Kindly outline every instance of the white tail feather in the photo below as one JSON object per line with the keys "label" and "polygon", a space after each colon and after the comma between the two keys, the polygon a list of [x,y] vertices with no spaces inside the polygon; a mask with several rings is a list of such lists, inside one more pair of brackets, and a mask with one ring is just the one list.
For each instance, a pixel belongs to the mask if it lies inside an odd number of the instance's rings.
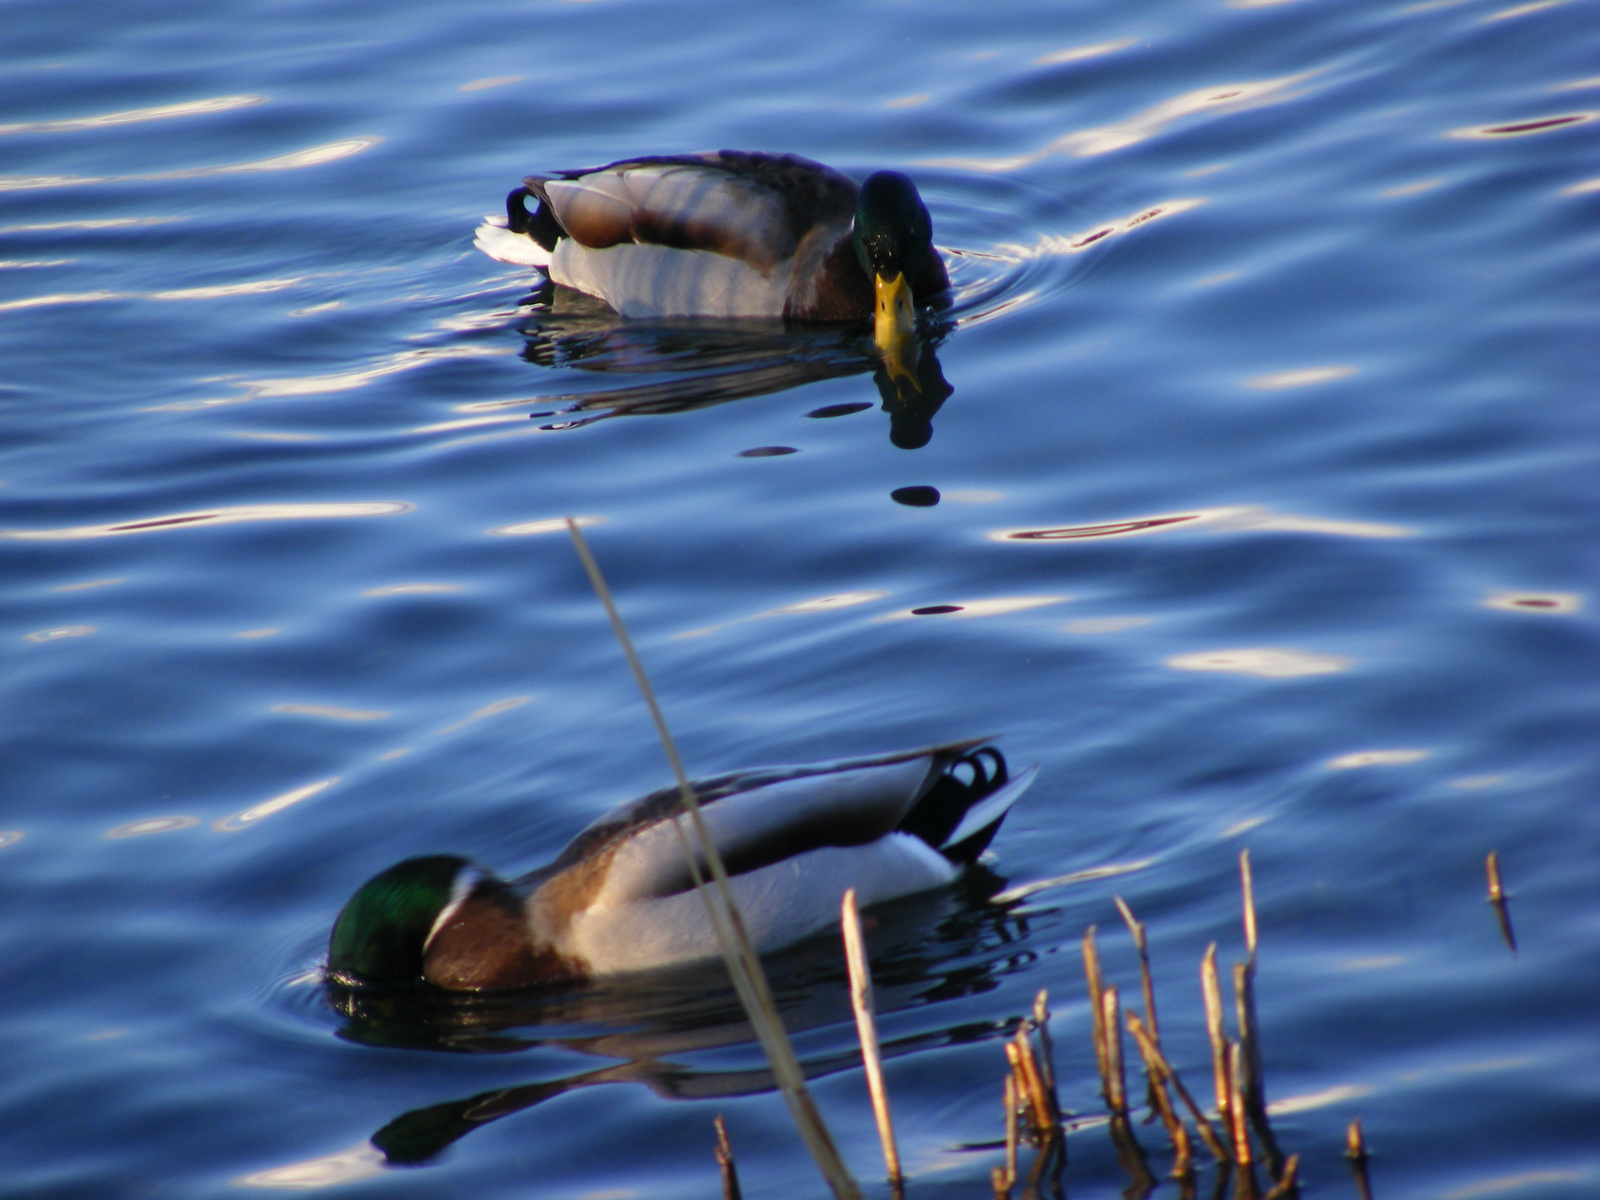
{"label": "white tail feather", "polygon": [[510,231],[506,226],[506,217],[497,215],[486,217],[475,232],[474,245],[479,250],[497,261],[537,267],[547,267],[551,253],[530,237]]}

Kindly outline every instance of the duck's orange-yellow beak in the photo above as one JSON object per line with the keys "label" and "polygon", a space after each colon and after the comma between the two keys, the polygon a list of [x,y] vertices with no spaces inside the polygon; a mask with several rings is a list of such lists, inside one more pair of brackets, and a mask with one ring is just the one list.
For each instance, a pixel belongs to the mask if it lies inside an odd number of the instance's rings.
{"label": "duck's orange-yellow beak", "polygon": [[914,335],[914,314],[911,290],[902,273],[897,273],[890,279],[874,273],[875,302],[874,340],[886,356],[898,356]]}

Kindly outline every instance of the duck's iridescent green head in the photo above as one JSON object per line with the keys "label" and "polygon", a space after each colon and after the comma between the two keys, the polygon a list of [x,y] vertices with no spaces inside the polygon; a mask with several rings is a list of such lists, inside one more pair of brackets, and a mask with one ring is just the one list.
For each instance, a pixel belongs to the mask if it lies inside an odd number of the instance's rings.
{"label": "duck's iridescent green head", "polygon": [[890,278],[901,273],[909,280],[921,277],[926,261],[933,256],[931,217],[912,180],[900,172],[882,171],[869,176],[860,190],[853,234],[854,248],[863,269],[877,278]]}
{"label": "duck's iridescent green head", "polygon": [[929,300],[929,295],[913,296],[913,288],[930,280],[943,280],[944,273],[933,246],[931,217],[913,182],[900,172],[885,171],[872,174],[861,187],[852,238],[858,261],[873,283],[875,292],[875,340],[886,353],[895,355],[912,335],[914,300]]}
{"label": "duck's iridescent green head", "polygon": [[392,986],[412,984],[420,980],[428,938],[444,911],[463,900],[482,874],[464,858],[447,855],[412,858],[389,868],[363,884],[345,905],[335,923],[329,944],[328,973],[333,980],[347,986]]}

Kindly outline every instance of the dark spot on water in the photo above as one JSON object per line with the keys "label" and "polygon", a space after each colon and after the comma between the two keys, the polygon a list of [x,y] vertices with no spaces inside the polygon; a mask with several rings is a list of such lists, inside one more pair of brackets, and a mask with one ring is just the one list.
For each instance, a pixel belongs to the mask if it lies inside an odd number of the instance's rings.
{"label": "dark spot on water", "polygon": [[851,402],[824,406],[813,410],[804,415],[810,418],[829,418],[843,416],[870,409],[874,406],[869,402]]}
{"label": "dark spot on water", "polygon": [[529,415],[530,419],[534,419],[553,416],[555,413],[553,409],[552,411],[532,412]]}
{"label": "dark spot on water", "polygon": [[1090,233],[1074,244],[1080,246],[1085,246],[1109,236],[1112,230],[1108,228]]}
{"label": "dark spot on water", "polygon": [[917,507],[931,507],[937,505],[941,498],[938,490],[932,486],[922,485],[914,485],[894,489],[890,494],[892,500],[903,505]]}
{"label": "dark spot on water", "polygon": [[214,518],[217,513],[203,513],[184,516],[156,519],[119,525],[110,527],[110,532],[125,532],[174,526],[206,521]]}
{"label": "dark spot on water", "polygon": [[1530,599],[1519,599],[1512,602],[1517,606],[1527,608],[1537,608],[1544,609],[1557,607],[1556,602],[1548,599]]}
{"label": "dark spot on water", "polygon": [[912,615],[938,615],[961,611],[964,605],[933,605],[916,608],[911,610]]}
{"label": "dark spot on water", "polygon": [[758,458],[788,455],[798,452],[796,448],[784,446],[766,446],[754,448],[739,452],[739,457]]}
{"label": "dark spot on water", "polygon": [[1484,127],[1481,131],[1484,135],[1505,136],[1530,133],[1582,122],[1588,119],[1583,115],[1566,115],[1504,125]]}
{"label": "dark spot on water", "polygon": [[1117,536],[1195,520],[1198,514],[1183,514],[1179,515],[1094,525],[1013,531],[1005,535],[1009,540],[1067,540]]}

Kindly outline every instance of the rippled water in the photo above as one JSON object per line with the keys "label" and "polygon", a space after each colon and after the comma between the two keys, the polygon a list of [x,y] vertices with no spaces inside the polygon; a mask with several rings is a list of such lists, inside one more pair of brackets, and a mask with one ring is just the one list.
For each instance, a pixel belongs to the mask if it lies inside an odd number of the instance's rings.
{"label": "rippled water", "polygon": [[[0,762],[1,1192],[16,1197],[220,1196],[318,1182],[343,1196],[714,1195],[711,1116],[724,1112],[749,1195],[824,1195],[716,972],[487,1010],[337,1012],[317,973],[331,919],[357,882],[410,853],[458,850],[508,872],[541,862],[598,812],[666,781],[663,756],[556,517],[582,515],[694,772],[850,755],[987,732],[1043,774],[994,843],[996,880],[883,913],[875,938],[889,1086],[915,1197],[987,1195],[1001,1124],[1002,1037],[1047,987],[1065,1104],[1100,1113],[1077,940],[1097,922],[1109,978],[1131,990],[1137,967],[1113,894],[1149,924],[1164,1041],[1196,1090],[1208,1066],[1196,968],[1207,942],[1241,955],[1235,858],[1248,845],[1255,865],[1267,1098],[1310,1197],[1355,1195],[1341,1155],[1347,1122],[1363,1119],[1378,1198],[1585,1197],[1600,1187],[1600,822],[1597,817],[1596,299],[1600,297],[1600,23],[1590,0],[1086,5],[244,4],[6,5],[0,90],[0,705],[8,741]],[[722,145],[799,152],[854,172],[903,168],[921,183],[957,284],[921,410],[888,404],[860,332],[621,323],[471,249],[473,227],[527,171]],[[832,941],[774,963],[787,1017],[844,1154],[864,1180],[881,1173]],[[1110,1197],[1128,1183],[1094,1121],[1070,1134],[1067,1193]],[[1485,854],[1499,850],[1518,950],[1509,950],[1484,899]],[[986,893],[1111,864],[1130,869],[994,905]],[[1165,1139],[1137,1127],[1160,1170]]]}

